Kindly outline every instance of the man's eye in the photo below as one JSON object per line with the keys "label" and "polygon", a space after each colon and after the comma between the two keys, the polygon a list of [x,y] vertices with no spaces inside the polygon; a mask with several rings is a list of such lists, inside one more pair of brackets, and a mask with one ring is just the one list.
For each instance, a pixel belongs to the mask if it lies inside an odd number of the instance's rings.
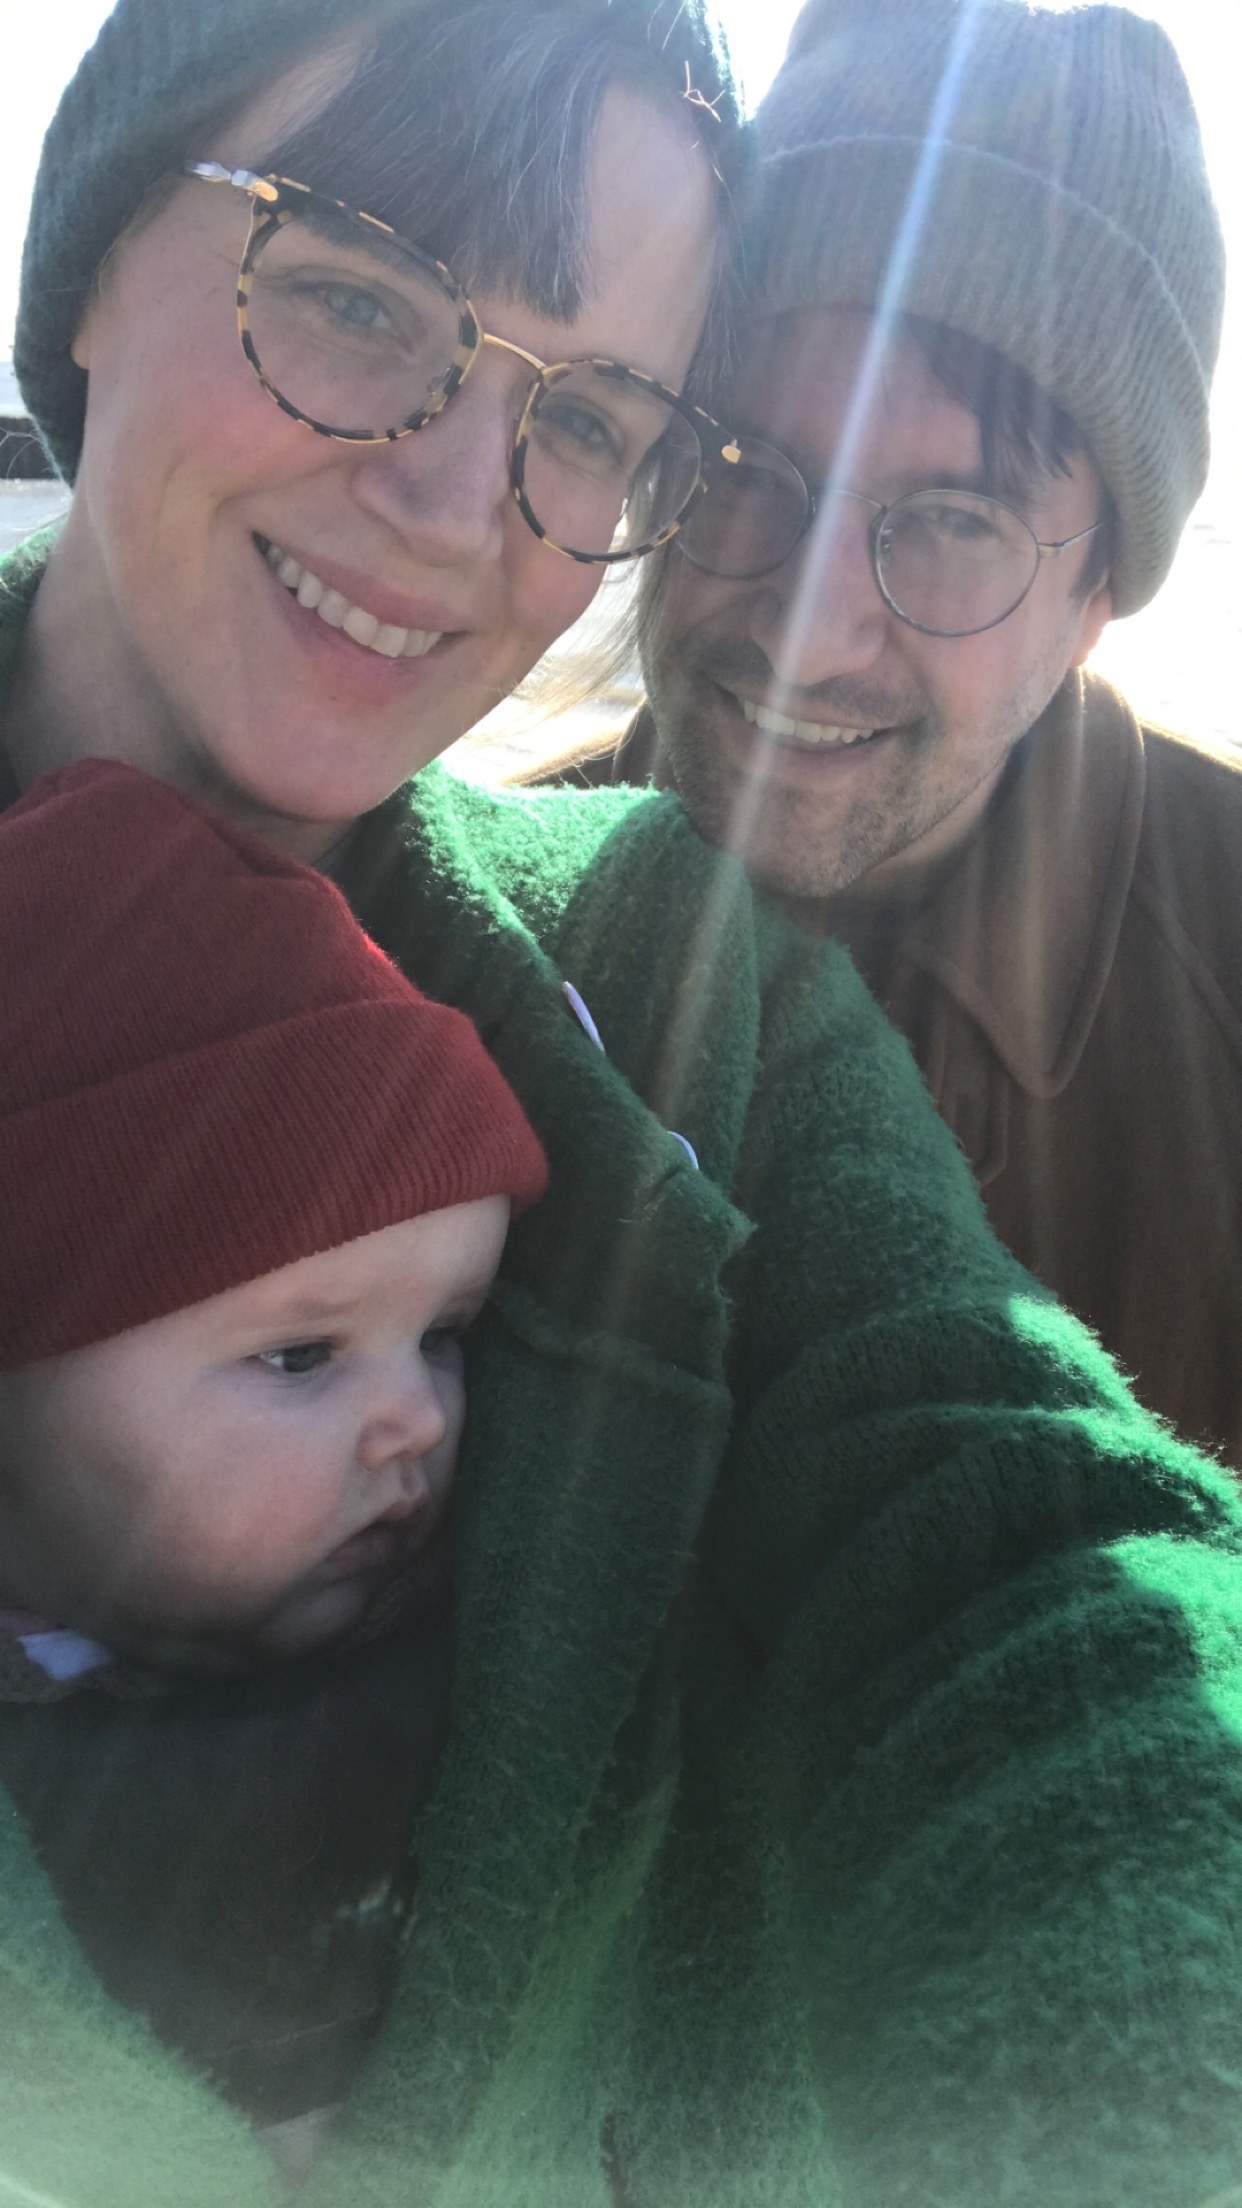
{"label": "man's eye", "polygon": [[991,518],[976,511],[966,511],[951,507],[932,510],[933,523],[944,533],[962,541],[990,540],[996,536],[996,528]]}
{"label": "man's eye", "polygon": [[981,504],[960,503],[951,499],[937,500],[927,498],[891,515],[883,534],[898,542],[904,537],[915,539],[923,530],[947,544],[963,546],[992,546],[1001,540],[996,513]]}
{"label": "man's eye", "polygon": [[328,1362],[332,1353],[331,1344],[322,1339],[284,1345],[258,1353],[255,1361],[268,1369],[289,1377],[300,1377],[315,1371]]}

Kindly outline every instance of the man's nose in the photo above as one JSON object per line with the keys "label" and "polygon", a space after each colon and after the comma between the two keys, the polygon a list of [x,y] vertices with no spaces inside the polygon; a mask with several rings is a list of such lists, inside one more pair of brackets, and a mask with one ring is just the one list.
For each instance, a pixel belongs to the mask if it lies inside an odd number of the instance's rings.
{"label": "man's nose", "polygon": [[841,494],[826,496],[804,541],[777,572],[756,588],[749,631],[771,662],[780,685],[791,689],[808,688],[837,677],[868,671],[880,656],[887,640],[890,615],[875,580],[869,535],[872,510],[865,502]]}
{"label": "man's nose", "polygon": [[441,413],[421,428],[384,446],[364,448],[353,478],[357,502],[403,538],[415,558],[433,566],[470,565],[500,557],[504,517],[514,501],[509,477],[513,432],[525,392],[515,396],[513,371],[482,358]]}

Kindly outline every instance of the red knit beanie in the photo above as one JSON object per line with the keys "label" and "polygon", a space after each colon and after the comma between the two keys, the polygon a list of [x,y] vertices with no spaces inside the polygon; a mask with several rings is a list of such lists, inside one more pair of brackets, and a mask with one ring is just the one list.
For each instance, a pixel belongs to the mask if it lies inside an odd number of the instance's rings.
{"label": "red knit beanie", "polygon": [[521,1107],[465,1016],[422,997],[365,935],[332,884],[160,782],[119,763],[90,761],[42,779],[0,819],[0,1368],[82,1348],[306,1257],[422,1213],[501,1193],[522,1209],[543,1193],[547,1163]]}

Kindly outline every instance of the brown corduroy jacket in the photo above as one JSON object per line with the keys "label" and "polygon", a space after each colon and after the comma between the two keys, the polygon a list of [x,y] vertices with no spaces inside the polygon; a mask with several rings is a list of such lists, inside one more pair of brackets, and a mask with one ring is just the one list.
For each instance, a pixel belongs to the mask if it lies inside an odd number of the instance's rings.
{"label": "brown corduroy jacket", "polygon": [[[1140,722],[1101,678],[1074,674],[1014,753],[990,811],[953,868],[918,905],[868,912],[861,902],[833,901],[823,914],[912,1046],[937,1104],[973,1163],[995,1229],[1019,1258],[1095,1328],[1151,1406],[1242,1468],[1242,765]],[[616,779],[642,779],[654,763],[650,720],[642,714],[611,772]]]}

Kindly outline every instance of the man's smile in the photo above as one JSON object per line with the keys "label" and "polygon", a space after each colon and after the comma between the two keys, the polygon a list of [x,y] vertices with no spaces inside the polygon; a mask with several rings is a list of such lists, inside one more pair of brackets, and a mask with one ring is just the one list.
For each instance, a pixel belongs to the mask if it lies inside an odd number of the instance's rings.
{"label": "man's smile", "polygon": [[816,749],[838,749],[869,741],[874,735],[888,731],[854,727],[792,717],[739,695],[737,700],[746,721],[764,735]]}

